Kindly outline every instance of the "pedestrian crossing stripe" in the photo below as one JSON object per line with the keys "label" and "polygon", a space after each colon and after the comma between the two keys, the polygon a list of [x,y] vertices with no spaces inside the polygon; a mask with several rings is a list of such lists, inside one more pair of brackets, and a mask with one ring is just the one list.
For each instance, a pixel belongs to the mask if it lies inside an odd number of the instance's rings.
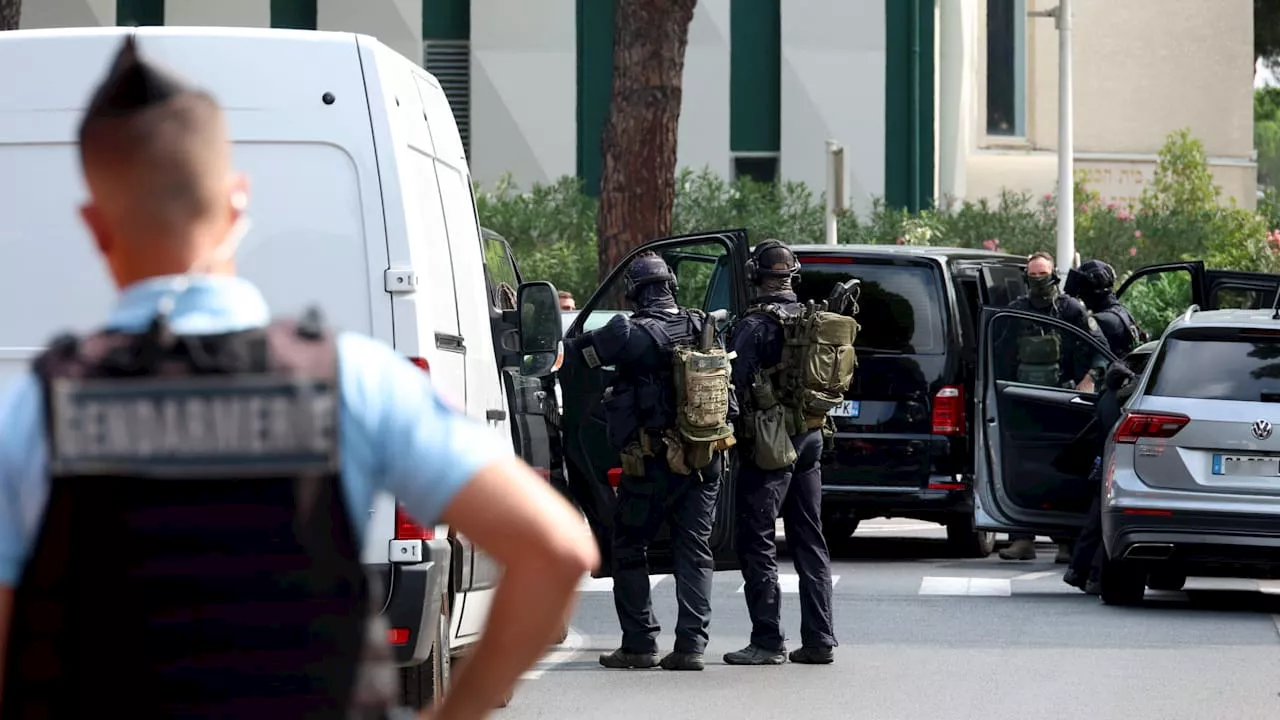
{"label": "pedestrian crossing stripe", "polygon": [[1012,584],[1010,579],[1006,578],[974,577],[944,577],[926,576],[921,579],[918,594],[922,595],[975,596],[992,596],[1007,597],[1012,595]]}
{"label": "pedestrian crossing stripe", "polygon": [[[585,578],[579,583],[578,592],[590,592],[611,593],[613,589],[613,578]],[[779,574],[778,578],[781,591],[784,594],[794,595],[799,593],[799,576],[795,574]],[[650,580],[651,589],[655,588],[671,575],[651,575]],[[832,575],[832,587],[839,583],[840,575]],[[736,592],[740,594],[744,592],[744,583],[739,583]]]}
{"label": "pedestrian crossing stripe", "polygon": [[[779,574],[778,578],[779,584],[782,594],[799,594],[800,586],[799,582],[800,578],[795,574]],[[840,579],[840,575],[832,575],[831,579],[833,588],[837,584]],[[745,583],[739,585],[736,591],[739,594],[744,593]]]}

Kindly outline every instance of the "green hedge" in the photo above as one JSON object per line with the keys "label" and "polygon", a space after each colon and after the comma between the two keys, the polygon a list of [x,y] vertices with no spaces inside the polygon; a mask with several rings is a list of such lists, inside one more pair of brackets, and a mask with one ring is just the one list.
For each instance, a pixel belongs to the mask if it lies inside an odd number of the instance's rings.
{"label": "green hedge", "polygon": [[[1280,271],[1280,232],[1280,198],[1270,192],[1254,213],[1221,201],[1221,191],[1213,182],[1202,145],[1185,130],[1172,134],[1161,151],[1158,167],[1136,208],[1107,204],[1078,180],[1074,189],[1077,250],[1083,259],[1100,258],[1114,265],[1122,277],[1141,265],[1201,258],[1213,267]],[[596,200],[582,194],[577,179],[567,178],[523,192],[507,179],[490,189],[476,189],[480,222],[510,241],[526,278],[547,279],[584,301],[597,287]],[[1004,192],[998,200],[967,202],[951,211],[929,210],[914,214],[887,207],[877,200],[868,216],[847,213],[838,219],[841,243],[907,244],[990,248],[1021,255],[1056,247],[1056,197]],[[710,172],[681,172],[672,221],[674,234],[730,227],[748,227],[754,243],[771,236],[793,243],[821,243],[824,236],[824,199],[797,182],[762,184],[743,179],[731,183]],[[1153,283],[1128,300],[1143,327],[1154,333],[1185,307],[1177,307],[1187,289]]]}

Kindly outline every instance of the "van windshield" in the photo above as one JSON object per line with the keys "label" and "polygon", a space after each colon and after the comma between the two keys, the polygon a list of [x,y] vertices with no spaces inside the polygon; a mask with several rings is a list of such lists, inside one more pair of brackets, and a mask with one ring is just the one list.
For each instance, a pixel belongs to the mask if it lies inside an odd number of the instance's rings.
{"label": "van windshield", "polygon": [[1280,396],[1280,335],[1219,330],[1175,334],[1166,339],[1154,366],[1147,390],[1147,395],[1194,399],[1240,401],[1273,401]]}
{"label": "van windshield", "polygon": [[801,258],[800,282],[795,291],[801,301],[825,299],[835,285],[852,277],[861,280],[860,312],[857,317],[860,327],[854,346],[872,353],[876,350],[915,355],[942,355],[946,350],[942,314],[943,304],[937,274],[927,267],[919,265],[869,264],[851,262],[831,262],[819,263]]}

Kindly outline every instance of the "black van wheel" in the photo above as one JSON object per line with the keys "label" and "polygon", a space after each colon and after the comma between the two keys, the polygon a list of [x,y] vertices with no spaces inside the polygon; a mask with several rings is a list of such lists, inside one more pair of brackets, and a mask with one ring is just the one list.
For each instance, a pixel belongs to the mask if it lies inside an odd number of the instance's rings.
{"label": "black van wheel", "polygon": [[428,658],[423,664],[401,668],[401,685],[402,705],[414,709],[428,708],[436,699],[443,696],[448,686],[451,666],[450,632],[451,622],[448,599],[442,603],[442,608],[436,629],[436,635]]}
{"label": "black van wheel", "polygon": [[1148,577],[1147,572],[1129,562],[1109,559],[1104,563],[1101,575],[1101,596],[1104,604],[1116,606],[1135,606],[1143,603]]}
{"label": "black van wheel", "polygon": [[971,512],[951,519],[946,524],[948,546],[955,556],[967,558],[985,558],[994,551],[996,533],[977,529]]}

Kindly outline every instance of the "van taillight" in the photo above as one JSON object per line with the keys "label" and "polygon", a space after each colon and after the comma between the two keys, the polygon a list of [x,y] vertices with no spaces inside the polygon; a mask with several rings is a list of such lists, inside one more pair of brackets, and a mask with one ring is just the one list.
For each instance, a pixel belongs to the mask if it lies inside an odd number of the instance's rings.
{"label": "van taillight", "polygon": [[402,505],[397,503],[395,515],[395,540],[421,540],[425,541],[434,539],[434,528],[420,525],[404,510]]}
{"label": "van taillight", "polygon": [[424,371],[430,372],[429,364],[426,358],[420,357],[410,357],[409,360],[415,365]]}
{"label": "van taillight", "polygon": [[1115,430],[1114,441],[1121,444],[1134,444],[1139,438],[1167,439],[1173,437],[1190,421],[1188,416],[1176,414],[1133,412],[1126,415]]}
{"label": "van taillight", "polygon": [[964,433],[966,424],[963,389],[959,386],[944,386],[935,395],[932,408],[932,433],[940,435],[959,435]]}

